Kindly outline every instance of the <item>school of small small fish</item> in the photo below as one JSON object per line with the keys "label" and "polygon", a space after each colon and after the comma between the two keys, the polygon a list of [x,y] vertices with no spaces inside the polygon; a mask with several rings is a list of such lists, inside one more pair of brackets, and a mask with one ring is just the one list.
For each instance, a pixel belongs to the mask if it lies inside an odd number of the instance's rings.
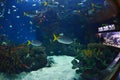
{"label": "school of small small fish", "polygon": [[[102,6],[106,6],[105,7],[109,5],[106,0],[103,0],[103,3],[98,3],[88,2],[91,0],[76,0],[76,2],[72,4],[76,7],[71,6],[73,7],[73,9],[69,9],[72,7],[68,6],[75,0],[62,1],[58,0],[13,0],[13,4],[12,5],[8,5],[9,7],[9,8],[7,7],[6,9],[7,4],[6,6],[7,0],[0,0],[0,7],[1,5],[0,10],[1,10],[0,13],[0,17],[1,21],[2,19],[6,20],[4,22],[8,25],[6,26],[5,27],[3,23],[0,23],[0,31],[4,33],[9,31],[11,31],[12,32],[7,34],[11,34],[18,37],[16,37],[18,40],[24,37],[27,40],[25,41],[30,40],[31,40],[28,36],[28,34],[30,35],[34,35],[36,31],[36,28],[39,26],[34,26],[34,24],[32,20],[35,16],[36,17],[40,18],[38,23],[40,24],[41,23],[45,21],[47,21],[47,17],[43,14],[46,13],[48,9],[51,9],[56,10],[56,15],[57,13],[58,17],[62,17],[60,15],[62,12],[63,14],[67,11],[72,14],[75,14],[88,16],[93,15],[96,11],[97,13],[98,9],[102,9]],[[67,44],[66,40],[68,39],[59,38],[61,39],[58,39],[58,42],[61,42]],[[22,6],[26,4],[27,7],[22,7]],[[17,21],[18,22],[20,23],[18,24],[14,23]],[[16,28],[18,28],[17,32],[15,33]],[[27,29],[24,27],[29,26]],[[21,7],[22,9],[25,11],[21,11]],[[23,32],[26,32],[26,34],[23,34]],[[85,7],[88,6],[90,7]],[[43,7],[42,9],[40,8]],[[10,18],[12,17],[13,19]],[[25,24],[28,23],[27,25]],[[17,20],[15,21],[13,20]],[[27,33],[28,31],[29,33]],[[64,41],[65,39],[65,43]],[[71,41],[70,39],[69,41]],[[31,9],[28,9],[29,8]]]}

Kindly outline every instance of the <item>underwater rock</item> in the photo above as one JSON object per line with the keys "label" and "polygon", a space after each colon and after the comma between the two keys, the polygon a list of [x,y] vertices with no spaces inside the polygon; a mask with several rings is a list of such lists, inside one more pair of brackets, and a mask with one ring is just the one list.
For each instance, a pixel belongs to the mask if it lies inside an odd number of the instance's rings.
{"label": "underwater rock", "polygon": [[47,60],[48,60],[47,63],[46,67],[52,67],[55,63],[54,59],[52,57],[48,57]]}
{"label": "underwater rock", "polygon": [[24,45],[20,45],[12,47],[14,46],[8,46],[7,50],[6,48],[2,48],[5,46],[0,45],[0,66],[1,64],[0,68],[0,72],[1,72],[9,74],[13,74],[20,73],[24,71],[27,72],[39,69],[45,67],[47,63],[47,56],[44,50],[44,47],[31,47]]}

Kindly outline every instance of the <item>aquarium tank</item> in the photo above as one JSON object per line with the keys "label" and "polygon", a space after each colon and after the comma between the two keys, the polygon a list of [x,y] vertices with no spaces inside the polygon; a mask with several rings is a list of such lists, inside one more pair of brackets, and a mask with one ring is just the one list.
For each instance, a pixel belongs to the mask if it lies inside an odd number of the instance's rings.
{"label": "aquarium tank", "polygon": [[120,80],[120,0],[0,0],[0,80]]}

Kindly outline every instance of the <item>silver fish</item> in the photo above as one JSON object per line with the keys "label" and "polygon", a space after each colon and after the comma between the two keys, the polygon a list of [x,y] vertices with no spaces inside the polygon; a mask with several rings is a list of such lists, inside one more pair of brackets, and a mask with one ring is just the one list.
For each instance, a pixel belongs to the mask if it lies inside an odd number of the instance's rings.
{"label": "silver fish", "polygon": [[37,47],[42,45],[42,43],[41,42],[37,40],[33,40],[32,42],[31,40],[31,45],[36,46],[37,46]]}
{"label": "silver fish", "polygon": [[74,41],[73,40],[67,37],[63,36],[61,37],[57,40],[59,43],[66,44],[70,44]]}

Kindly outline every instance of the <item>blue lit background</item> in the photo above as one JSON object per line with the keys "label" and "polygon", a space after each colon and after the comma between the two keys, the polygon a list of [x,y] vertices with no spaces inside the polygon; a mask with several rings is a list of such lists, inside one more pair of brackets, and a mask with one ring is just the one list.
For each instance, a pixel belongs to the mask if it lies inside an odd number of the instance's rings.
{"label": "blue lit background", "polygon": [[[23,12],[28,11],[36,10],[38,9],[37,5],[36,7],[32,7],[32,4],[37,3],[38,6],[38,2],[28,1],[30,2],[24,2],[17,4],[16,0],[12,0],[12,1],[10,0],[8,0],[4,3],[5,7],[5,13],[4,18],[1,18],[0,21],[0,26],[4,27],[0,29],[0,33],[8,35],[7,36],[7,38],[17,43],[22,43],[27,41],[28,40],[36,40],[36,28],[35,26],[30,24],[29,21],[33,20],[32,19],[23,15]],[[10,10],[10,14],[8,14],[8,10]],[[20,16],[20,18],[16,18],[16,16]],[[16,8],[11,7],[13,6],[16,6]],[[16,9],[18,11],[12,11]]]}
{"label": "blue lit background", "polygon": [[[45,1],[43,0],[26,0],[25,2],[25,0],[21,3],[17,3],[17,0],[11,0],[13,1],[9,0],[6,0],[5,4],[4,2],[5,12],[4,18],[0,18],[0,26],[4,27],[2,28],[0,28],[0,34],[6,34],[8,39],[9,39],[16,43],[23,43],[27,41],[28,40],[35,40],[39,38],[39,39],[42,37],[35,37],[39,35],[38,34],[43,36],[44,35],[40,33],[47,33],[45,32],[40,32],[40,29],[39,32],[35,25],[31,25],[30,22],[31,20],[32,22],[32,18],[27,17],[22,14],[25,12],[33,11],[37,10],[41,10],[39,9],[44,7],[40,5],[41,1]],[[91,6],[90,1],[91,3],[93,2],[97,4],[104,5],[104,0],[97,1],[95,0],[66,0],[68,1],[62,0],[55,0],[57,1],[63,5],[65,6],[65,10],[69,10],[72,11],[78,9],[85,11],[84,13],[86,14],[87,13],[86,10],[91,10]],[[80,38],[84,35],[80,33],[83,32],[80,26],[84,25],[87,22],[81,22],[77,21],[76,17],[74,21],[74,19],[67,19],[69,20],[68,22],[64,21],[61,21],[59,29],[56,29],[56,31],[60,31],[67,34],[72,35],[68,33],[73,33],[77,36],[74,37],[82,36]],[[84,2],[85,1],[84,5],[81,7],[75,5],[80,2]],[[83,21],[83,17],[81,20],[79,18],[78,20]],[[10,10],[10,14],[8,14],[8,10]],[[20,18],[16,18],[16,16],[20,16]],[[13,6],[16,6],[16,8],[11,7]],[[33,6],[33,4],[36,4],[36,6]],[[18,11],[12,11],[16,9]],[[49,29],[49,27],[45,26],[45,27]],[[69,14],[69,12],[65,13],[68,14]],[[18,0],[19,1],[21,0]]]}

